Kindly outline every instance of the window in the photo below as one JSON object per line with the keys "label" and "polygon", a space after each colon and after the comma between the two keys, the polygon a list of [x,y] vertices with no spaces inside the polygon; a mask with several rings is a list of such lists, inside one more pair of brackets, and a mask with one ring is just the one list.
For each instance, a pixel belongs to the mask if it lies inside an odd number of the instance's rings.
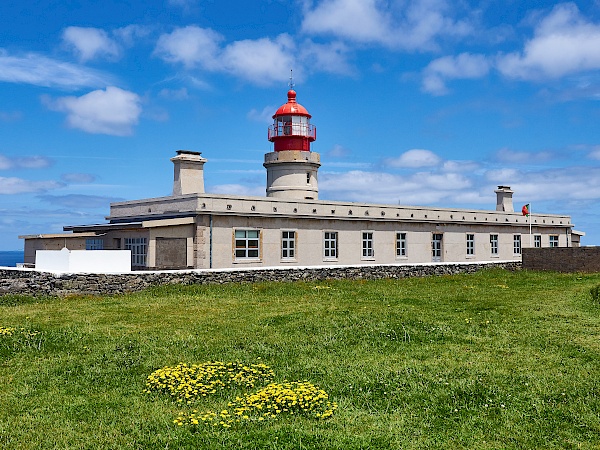
{"label": "window", "polygon": [[373,239],[373,232],[367,231],[362,232],[362,258],[374,258]]}
{"label": "window", "polygon": [[541,248],[541,244],[542,236],[540,235],[534,235],[534,247],[537,248]]}
{"label": "window", "polygon": [[307,184],[310,184],[310,172],[307,172],[306,175],[307,180]]}
{"label": "window", "polygon": [[104,240],[102,239],[86,239],[86,250],[103,250],[104,248]]}
{"label": "window", "polygon": [[338,232],[324,232],[324,258],[333,259],[338,258],[337,238]]}
{"label": "window", "polygon": [[442,245],[443,235],[439,233],[434,233],[432,236],[432,261],[435,262],[440,262],[442,259]]}
{"label": "window", "polygon": [[467,234],[466,237],[466,254],[469,256],[473,256],[475,251],[475,235],[473,234]]}
{"label": "window", "polygon": [[260,230],[235,230],[235,259],[259,259],[259,242]]}
{"label": "window", "polygon": [[402,232],[397,232],[396,235],[396,257],[399,258],[403,258],[407,257],[407,246],[406,233]]}
{"label": "window", "polygon": [[513,240],[513,251],[515,255],[520,255],[521,253],[521,235],[514,235]]}
{"label": "window", "polygon": [[142,267],[146,267],[147,245],[147,238],[125,238],[125,250],[131,250],[131,260],[132,266]]}
{"label": "window", "polygon": [[491,255],[493,256],[498,255],[499,251],[499,247],[498,234],[492,234],[490,235],[490,239]]}
{"label": "window", "polygon": [[558,247],[559,241],[559,236],[557,235],[550,235],[549,238],[549,246],[552,247]]}
{"label": "window", "polygon": [[295,259],[295,235],[296,235],[295,231],[282,231],[281,246],[282,253],[281,254],[282,259]]}

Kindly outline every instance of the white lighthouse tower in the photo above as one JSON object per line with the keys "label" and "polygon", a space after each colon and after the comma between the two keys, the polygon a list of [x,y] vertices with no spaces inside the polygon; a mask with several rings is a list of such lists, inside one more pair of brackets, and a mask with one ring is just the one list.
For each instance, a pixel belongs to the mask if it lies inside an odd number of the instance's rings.
{"label": "white lighthouse tower", "polygon": [[288,92],[288,101],[277,110],[273,116],[274,122],[268,129],[268,138],[274,145],[274,151],[265,154],[264,166],[267,170],[267,183],[266,196],[290,199],[318,199],[318,187],[317,172],[320,165],[320,154],[310,151],[310,143],[316,140],[316,127],[310,123],[311,116],[305,108],[296,102],[296,92],[292,88]]}

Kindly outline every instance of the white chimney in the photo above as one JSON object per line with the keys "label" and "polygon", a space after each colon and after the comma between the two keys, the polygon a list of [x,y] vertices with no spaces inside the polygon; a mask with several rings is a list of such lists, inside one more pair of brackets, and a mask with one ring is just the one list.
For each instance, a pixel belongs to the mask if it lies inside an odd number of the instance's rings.
{"label": "white chimney", "polygon": [[494,191],[497,195],[497,199],[496,210],[499,211],[510,212],[514,212],[512,197],[513,192],[509,186],[498,186],[498,189]]}
{"label": "white chimney", "polygon": [[172,196],[199,193],[204,193],[203,165],[207,160],[201,157],[201,153],[187,150],[177,150],[177,156],[170,159],[174,164],[174,178],[173,191]]}

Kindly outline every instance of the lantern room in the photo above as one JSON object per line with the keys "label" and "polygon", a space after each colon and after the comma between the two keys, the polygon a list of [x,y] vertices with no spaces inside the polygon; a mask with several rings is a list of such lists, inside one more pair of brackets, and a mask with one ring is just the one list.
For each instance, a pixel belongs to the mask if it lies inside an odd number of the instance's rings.
{"label": "lantern room", "polygon": [[310,123],[311,116],[303,106],[296,102],[296,93],[292,88],[288,92],[288,102],[280,107],[273,116],[274,122],[269,128],[268,133],[268,140],[273,142],[275,152],[292,150],[310,152],[310,143],[316,140],[316,127]]}

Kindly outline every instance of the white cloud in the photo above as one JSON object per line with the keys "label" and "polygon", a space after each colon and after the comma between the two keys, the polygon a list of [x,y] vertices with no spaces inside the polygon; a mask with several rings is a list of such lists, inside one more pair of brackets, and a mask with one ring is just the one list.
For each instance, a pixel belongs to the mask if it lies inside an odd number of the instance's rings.
{"label": "white cloud", "polygon": [[592,159],[600,160],[600,146],[596,146],[589,154],[588,156]]}
{"label": "white cloud", "polygon": [[386,2],[379,0],[324,0],[313,6],[312,2],[305,2],[304,19],[301,27],[305,33],[333,35],[346,40],[361,43],[382,45],[394,48],[401,48],[409,50],[431,50],[437,48],[437,40],[441,37],[460,37],[472,33],[472,27],[468,20],[456,20],[452,17],[453,9],[450,3],[444,0],[412,0],[401,2]]}
{"label": "white cloud", "polygon": [[481,173],[447,173],[432,171],[419,171],[404,175],[358,170],[341,173],[322,172],[319,179],[320,198],[376,203],[414,205],[434,205],[446,207],[472,207],[480,204],[485,209],[494,209],[495,196],[493,192],[496,185],[510,185],[515,193],[515,202],[538,202],[540,210],[556,212],[557,204],[565,205],[580,202],[600,202],[600,167],[567,167],[558,169],[547,169],[535,171],[524,171],[511,168],[493,169]]}
{"label": "white cloud", "polygon": [[326,198],[344,199],[361,202],[371,202],[393,204],[409,204],[413,205],[426,204],[442,204],[455,201],[455,197],[461,194],[463,190],[471,189],[472,184],[468,178],[458,174],[415,173],[405,176],[379,172],[370,172],[355,170],[340,174],[324,173],[320,176],[319,188]]}
{"label": "white cloud", "polygon": [[318,44],[306,39],[300,45],[287,32],[272,38],[237,40],[223,46],[224,37],[211,29],[194,26],[188,26],[160,36],[153,54],[168,62],[174,64],[181,64],[190,71],[203,69],[212,72],[227,73],[258,85],[267,85],[286,81],[289,77],[290,69],[294,69],[294,79],[302,79],[304,72],[315,70],[340,74],[352,74],[355,70],[346,62],[347,48],[341,43]]}
{"label": "white cloud", "polygon": [[429,63],[423,72],[423,76],[422,87],[424,91],[437,95],[443,95],[449,92],[444,81],[448,79],[474,79],[483,77],[490,71],[491,64],[486,56],[467,53],[462,53],[457,56],[447,56],[436,59]]}
{"label": "white cloud", "polygon": [[257,84],[264,85],[277,81],[283,81],[289,78],[290,69],[294,68],[295,64],[294,58],[295,46],[293,39],[288,34],[281,34],[274,40],[264,38],[256,40],[248,40],[236,41],[226,46],[221,56],[221,64],[224,70],[233,74],[249,80]]}
{"label": "white cloud", "polygon": [[0,81],[29,84],[47,87],[53,87],[71,90],[87,87],[102,87],[111,83],[111,77],[100,72],[76,65],[49,58],[33,53],[29,53],[23,56],[11,56],[4,50],[0,48]]}
{"label": "white cloud", "polygon": [[368,169],[374,166],[372,163],[364,162],[360,162],[338,161],[327,161],[326,166],[332,168],[356,169]]}
{"label": "white cloud", "polygon": [[20,120],[23,116],[23,114],[19,111],[8,112],[0,111],[0,121],[7,122],[12,122]]}
{"label": "white cloud", "polygon": [[137,94],[110,86],[103,90],[93,91],[80,97],[69,96],[46,101],[47,105],[52,109],[67,113],[67,123],[70,127],[80,129],[86,132],[121,136],[132,135],[132,127],[137,124],[141,113],[140,98]]}
{"label": "white cloud", "polygon": [[441,158],[431,151],[422,149],[413,149],[403,153],[400,157],[387,159],[385,160],[385,164],[392,167],[407,168],[416,168],[438,166],[441,162]]}
{"label": "white cloud", "polygon": [[189,98],[189,94],[187,88],[183,87],[179,89],[162,89],[158,95],[166,99],[173,100],[185,100]]}
{"label": "white cloud", "polygon": [[534,32],[534,37],[526,43],[522,52],[518,52],[502,55],[498,59],[498,68],[506,77],[533,80],[548,78],[557,78],[567,75],[590,70],[596,70],[600,68],[600,24],[592,23],[583,16],[574,3],[564,3],[555,6],[551,12],[540,21]]}
{"label": "white cloud", "polygon": [[351,153],[350,150],[338,144],[335,144],[331,150],[327,152],[327,155],[331,157],[339,158],[343,158],[347,156]]}
{"label": "white cloud", "polygon": [[500,169],[494,169],[487,171],[485,175],[488,180],[494,182],[501,184],[510,184],[514,181],[519,180],[523,176],[518,170],[511,168],[502,168]]}
{"label": "white cloud", "polygon": [[123,201],[123,198],[93,195],[76,194],[56,195],[44,194],[37,197],[44,201],[51,204],[69,208],[72,210],[77,211],[83,209],[105,208],[112,202]]}
{"label": "white cloud", "polygon": [[186,12],[190,11],[192,7],[196,6],[197,0],[168,0],[167,3],[171,6],[178,7],[182,8],[184,12]]}
{"label": "white cloud", "polygon": [[213,69],[218,66],[217,57],[219,50],[219,43],[224,39],[220,34],[210,29],[201,28],[193,25],[182,28],[178,28],[169,34],[164,34],[159,37],[154,54],[171,63],[180,63],[189,68],[199,66],[209,69]]}
{"label": "white cloud", "polygon": [[508,78],[536,81],[559,78],[579,74],[575,87],[564,90],[560,93],[550,92],[551,98],[566,100],[582,97],[591,98],[599,98],[597,84],[583,77],[584,73],[600,69],[600,23],[592,22],[582,15],[575,3],[564,3],[555,6],[547,15],[538,14],[534,16],[536,21],[532,38],[527,41],[521,51],[497,55],[493,57],[479,54],[462,53],[456,56],[446,56],[433,60],[423,71],[422,90],[435,95],[443,95],[449,92],[445,81],[455,79],[474,79],[486,76],[492,68]]}
{"label": "white cloud", "polygon": [[340,42],[336,42],[325,44],[318,44],[310,40],[305,40],[300,49],[301,51],[299,56],[306,70],[317,70],[335,74],[348,75],[353,75],[356,71],[347,61],[348,53],[348,49],[346,45]]}
{"label": "white cloud", "polygon": [[27,180],[15,177],[0,177],[0,194],[16,194],[38,192],[42,192],[63,187],[63,184],[55,181],[35,181]]}
{"label": "white cloud", "polygon": [[61,179],[66,182],[73,183],[85,183],[85,184],[94,182],[96,180],[96,176],[91,174],[85,173],[68,173],[61,175]]}
{"label": "white cloud", "polygon": [[18,157],[7,157],[0,154],[0,170],[17,169],[37,169],[49,167],[52,164],[52,160],[46,157],[42,156]]}
{"label": "white cloud", "polygon": [[445,172],[454,172],[452,173],[461,172],[474,172],[480,170],[481,168],[480,164],[474,161],[449,160],[450,161],[445,161],[442,165],[441,170]]}
{"label": "white cloud", "polygon": [[497,151],[495,155],[498,160],[504,162],[523,164],[524,163],[539,163],[547,161],[554,158],[554,154],[549,151],[532,152],[518,151],[512,150],[508,148],[502,148]]}
{"label": "white cloud", "polygon": [[82,62],[85,62],[93,59],[102,57],[110,60],[114,60],[118,59],[121,53],[119,45],[112,39],[108,35],[104,30],[96,28],[89,28],[70,26],[63,31],[62,38],[65,44],[72,49]]}
{"label": "white cloud", "polygon": [[272,117],[273,113],[277,108],[277,106],[266,106],[260,111],[253,108],[247,114],[248,119],[258,122],[271,124],[273,121]]}
{"label": "white cloud", "polygon": [[113,35],[119,39],[123,43],[127,46],[130,46],[134,44],[135,39],[142,38],[146,37],[151,31],[151,27],[143,26],[135,24],[133,24],[113,30]]}
{"label": "white cloud", "polygon": [[306,8],[302,25],[302,29],[307,33],[330,34],[358,42],[367,42],[388,43],[391,37],[389,31],[392,27],[390,13],[379,9],[376,0],[324,0],[316,5],[314,9]]}
{"label": "white cloud", "polygon": [[576,166],[536,171],[505,171],[503,182],[507,182],[519,197],[531,201],[559,201],[600,200],[600,167],[579,167]]}
{"label": "white cloud", "polygon": [[211,187],[208,191],[212,193],[219,194],[244,195],[247,196],[258,196],[263,197],[265,196],[266,188],[265,186],[249,186],[238,184],[223,184],[221,185],[215,185]]}

